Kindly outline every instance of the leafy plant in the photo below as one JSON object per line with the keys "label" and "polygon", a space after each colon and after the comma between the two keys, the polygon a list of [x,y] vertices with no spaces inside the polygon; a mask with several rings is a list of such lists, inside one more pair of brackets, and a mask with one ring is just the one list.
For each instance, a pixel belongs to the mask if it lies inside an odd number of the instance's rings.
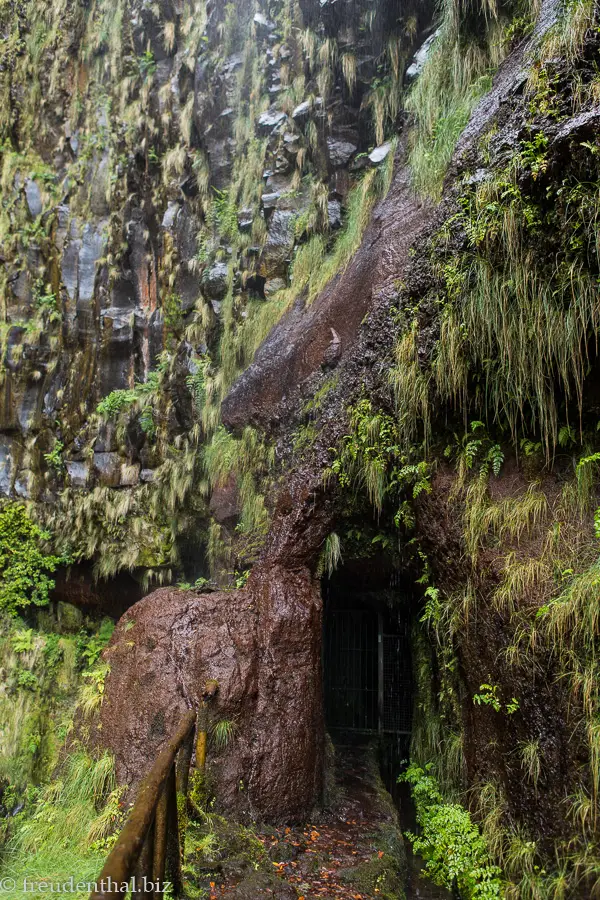
{"label": "leafy plant", "polygon": [[50,323],[60,322],[62,318],[59,303],[57,296],[51,289],[50,285],[47,285],[43,292],[38,291],[35,297],[35,303],[36,309],[47,316]]}
{"label": "leafy plant", "polygon": [[459,804],[445,802],[431,763],[423,767],[411,762],[406,772],[397,779],[410,784],[415,805],[420,834],[406,833],[416,852],[423,856],[426,862],[424,872],[436,884],[449,890],[457,889],[464,900],[499,900],[504,895],[501,869],[492,863],[487,842],[465,808]]}
{"label": "leafy plant", "polygon": [[58,472],[62,471],[64,467],[64,461],[63,456],[64,446],[63,442],[59,440],[55,440],[54,446],[50,452],[44,454],[44,458],[49,467]]}
{"label": "leafy plant", "polygon": [[106,663],[102,663],[94,668],[83,673],[83,677],[88,680],[81,690],[80,703],[81,708],[86,716],[95,711],[101,704],[104,696],[105,684],[106,679],[110,671],[110,666]]}
{"label": "leafy plant", "polygon": [[416,464],[410,463],[402,449],[398,427],[394,418],[374,409],[370,400],[364,399],[349,409],[351,432],[344,437],[339,448],[331,448],[334,457],[326,476],[334,475],[342,488],[352,487],[356,490],[366,489],[368,498],[379,514],[382,510],[385,498],[389,495],[396,496],[407,488],[411,489],[413,498],[431,490],[428,465],[424,460]]}
{"label": "leafy plant", "polygon": [[25,669],[21,669],[18,673],[17,680],[18,686],[26,690],[33,691],[37,690],[39,686],[39,681],[36,675],[32,671]]}
{"label": "leafy plant", "polygon": [[90,635],[83,631],[79,633],[77,644],[77,658],[81,667],[92,667],[97,661],[110,640],[115,628],[114,622],[110,619],[106,618],[102,622],[97,632]]}
{"label": "leafy plant", "polygon": [[25,507],[19,504],[9,502],[0,507],[0,608],[14,617],[19,610],[31,605],[44,606],[48,604],[50,591],[54,588],[55,582],[50,576],[65,560],[61,557],[46,553],[45,548],[51,540],[51,534],[42,530],[28,517]]}
{"label": "leafy plant", "polygon": [[[497,712],[502,711],[502,702],[499,695],[500,689],[498,685],[483,683],[478,690],[482,693],[476,693],[473,697],[473,702],[477,705],[485,705],[490,706]],[[508,715],[514,714],[520,707],[519,701],[514,697],[505,704],[505,710]]]}
{"label": "leafy plant", "polygon": [[145,52],[138,57],[138,65],[140,73],[143,78],[150,78],[155,74],[157,66],[154,54],[149,48]]}
{"label": "leafy plant", "polygon": [[34,634],[33,629],[21,629],[15,632],[11,638],[11,642],[14,652],[18,654],[31,651],[33,649],[34,641]]}
{"label": "leafy plant", "polygon": [[136,398],[135,390],[131,389],[126,390],[125,389],[113,391],[101,400],[98,405],[96,410],[99,415],[108,418],[114,418],[125,408],[135,402]]}
{"label": "leafy plant", "polygon": [[244,588],[247,582],[250,575],[250,569],[247,569],[241,572],[236,571],[234,574],[234,585],[236,589],[240,590]]}

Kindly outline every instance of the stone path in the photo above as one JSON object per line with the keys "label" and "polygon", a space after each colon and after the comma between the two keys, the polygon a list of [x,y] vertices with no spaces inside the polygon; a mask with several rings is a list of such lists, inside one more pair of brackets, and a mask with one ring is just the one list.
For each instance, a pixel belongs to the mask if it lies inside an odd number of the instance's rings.
{"label": "stone path", "polygon": [[258,871],[242,878],[213,876],[207,895],[212,900],[228,897],[237,900],[262,900],[268,898],[279,900],[318,900],[325,897],[334,900],[399,900],[404,897],[404,885],[409,884],[407,900],[450,900],[450,895],[419,876],[419,865],[414,863],[402,844],[396,811],[390,797],[381,784],[374,755],[360,747],[337,747],[331,809],[303,827],[284,827],[259,830],[255,833],[272,865],[272,872]]}

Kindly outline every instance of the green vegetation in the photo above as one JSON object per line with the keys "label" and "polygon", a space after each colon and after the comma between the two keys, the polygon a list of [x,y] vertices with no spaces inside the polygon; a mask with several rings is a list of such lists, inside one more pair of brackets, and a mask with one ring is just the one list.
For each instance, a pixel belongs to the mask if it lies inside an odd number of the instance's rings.
{"label": "green vegetation", "polygon": [[497,15],[495,2],[491,4],[493,14],[488,18],[480,15],[479,26],[481,40],[474,40],[461,19],[460,5],[453,0],[445,0],[442,24],[423,71],[408,95],[406,105],[415,117],[415,135],[409,161],[416,191],[439,201],[444,176],[459,137],[477,101],[491,86],[491,74],[500,62],[505,50],[501,37],[503,25]]}
{"label": "green vegetation", "polygon": [[[583,181],[576,171],[567,171],[559,182],[539,187],[547,162],[547,139],[542,130],[532,130],[531,137],[520,142],[519,151],[507,167],[463,191],[459,212],[448,220],[438,236],[442,259],[434,265],[440,280],[436,300],[440,310],[440,339],[425,366],[418,362],[419,318],[407,324],[396,345],[396,367],[392,375],[405,438],[412,440],[420,434],[428,441],[432,426],[432,411],[443,403],[509,430],[515,443],[539,434],[548,457],[558,444],[562,420],[581,415],[583,382],[588,361],[588,347],[600,325],[596,301],[598,262],[595,225],[598,207],[597,181]],[[551,262],[539,252],[539,242],[550,228],[553,235],[570,234],[569,242],[553,244]],[[466,234],[468,252],[443,254],[451,235]],[[582,170],[597,169],[594,150],[581,144]]]}
{"label": "green vegetation", "polygon": [[[0,667],[3,673],[3,687],[0,697],[0,797],[3,808],[13,814],[1,821],[0,846],[2,876],[15,879],[17,886],[11,897],[21,896],[23,879],[65,881],[73,874],[75,883],[97,875],[108,847],[107,839],[124,816],[119,800],[123,792],[115,783],[113,762],[107,754],[88,754],[78,742],[73,742],[72,730],[75,713],[80,710],[80,737],[87,736],[92,726],[89,702],[93,694],[100,702],[98,670],[107,666],[100,663],[100,655],[111,636],[115,624],[108,618],[99,623],[84,618],[77,608],[61,603],[52,608],[28,610],[27,622],[2,614],[0,618]],[[70,740],[69,753],[63,754],[66,740]]]}
{"label": "green vegetation", "polygon": [[230,720],[219,720],[212,725],[210,735],[212,744],[218,753],[226,749],[234,738],[237,730],[237,722]]}
{"label": "green vegetation", "polygon": [[482,705],[489,706],[497,712],[505,711],[507,715],[511,715],[519,709],[519,701],[514,697],[504,705],[500,698],[500,687],[496,684],[491,684],[485,683],[479,686],[479,692],[473,695],[473,702],[477,705]]}
{"label": "green vegetation", "polygon": [[[29,614],[28,623],[4,615],[0,620],[0,662],[3,673],[3,692],[0,698],[0,728],[3,738],[0,754],[0,787],[13,793],[15,807],[30,795],[30,789],[47,782],[57,763],[60,749],[69,733],[77,704],[82,704],[85,713],[85,701],[99,696],[98,678],[99,656],[112,634],[113,623],[106,619],[99,625],[85,620],[75,608],[59,604],[57,613],[51,610],[36,610]],[[94,698],[95,709],[99,702]]]}
{"label": "green vegetation", "polygon": [[[14,879],[18,888],[11,897],[23,896],[22,887],[26,880],[33,895],[40,893],[32,886],[42,880],[55,886],[54,891],[73,876],[73,884],[93,882],[101,869],[110,845],[110,838],[124,817],[120,799],[124,790],[116,786],[113,760],[107,753],[94,758],[80,749],[74,749],[61,766],[58,779],[41,789],[35,799],[30,800],[25,810],[17,815],[12,825],[12,835],[4,852],[3,877]],[[88,891],[73,892],[74,897],[83,898],[88,896]]]}
{"label": "green vegetation", "polygon": [[134,388],[113,391],[101,400],[96,409],[97,414],[105,419],[115,419],[120,420],[122,425],[129,421],[133,413],[137,413],[142,429],[151,441],[156,438],[155,411],[159,401],[162,383],[165,379],[170,360],[168,354],[164,354],[158,369],[148,373],[147,381],[138,383]]}
{"label": "green vegetation", "polygon": [[479,828],[472,820],[468,811],[459,804],[445,802],[434,774],[432,764],[423,768],[413,762],[399,779],[410,784],[416,809],[417,823],[420,829],[419,835],[407,834],[415,852],[422,855],[426,862],[425,872],[438,885],[451,890],[457,888],[461,897],[467,900],[491,900],[503,897],[503,886],[500,868],[493,864],[489,848]]}
{"label": "green vegetation", "polygon": [[60,564],[64,564],[64,558],[46,552],[51,538],[50,533],[41,529],[28,517],[25,507],[19,504],[7,502],[0,507],[0,611],[14,616],[32,604],[36,606],[46,606],[49,601],[49,593],[55,585],[51,576]]}
{"label": "green vegetation", "polygon": [[[267,445],[252,427],[244,428],[241,438],[236,438],[222,427],[216,431],[204,452],[204,468],[206,476],[205,490],[210,494],[216,489],[224,489],[230,492],[239,510],[239,518],[234,545],[223,542],[222,529],[216,522],[212,523],[209,544],[209,560],[212,573],[227,573],[236,580],[238,571],[243,570],[254,562],[264,541],[270,520],[265,498],[270,485],[271,474],[274,466],[274,448]],[[242,587],[246,578],[237,586]]]}
{"label": "green vegetation", "polygon": [[[344,438],[340,447],[332,450],[334,457],[330,467],[325,473],[325,479],[335,477],[342,488],[351,488],[356,493],[365,492],[369,501],[378,513],[382,512],[386,497],[391,494],[396,500],[405,489],[410,488],[413,500],[421,493],[431,491],[428,468],[424,461],[413,463],[409,461],[409,454],[403,451],[400,440],[400,435],[396,420],[392,417],[374,409],[371,401],[366,399],[349,409],[350,433]],[[396,525],[402,520],[404,506],[399,506],[395,514]]]}

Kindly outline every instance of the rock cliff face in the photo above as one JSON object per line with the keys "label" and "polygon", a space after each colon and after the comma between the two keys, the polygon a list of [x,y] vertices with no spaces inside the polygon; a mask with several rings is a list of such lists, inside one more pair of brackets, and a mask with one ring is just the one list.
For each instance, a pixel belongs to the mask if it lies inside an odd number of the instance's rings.
{"label": "rock cliff face", "polygon": [[[220,681],[215,715],[236,722],[232,744],[209,761],[219,804],[243,817],[302,818],[322,799],[324,730],[321,690],[321,576],[340,544],[349,561],[374,566],[373,546],[384,546],[395,571],[414,586],[415,721],[412,756],[436,763],[444,788],[464,791],[518,897],[589,896],[598,864],[594,851],[599,781],[597,626],[598,298],[598,34],[596,9],[584,2],[522,10],[458,3],[450,5],[411,99],[412,119],[402,113],[402,89],[412,53],[433,30],[432,9],[379,2],[126,3],[73,6],[53,0],[63,28],[44,28],[46,6],[19,4],[2,7],[10,63],[3,67],[2,281],[3,311],[2,490],[11,498],[32,498],[36,515],[59,528],[62,546],[110,576],[125,568],[151,578],[206,574],[205,556],[227,591],[161,588],[126,611],[105,654],[110,667],[98,736],[116,755],[119,776],[134,787],[183,710],[197,705],[199,686],[209,677]],[[416,199],[415,182],[429,185],[430,200]],[[443,190],[430,174],[449,165]],[[487,70],[504,55],[491,85]]]}
{"label": "rock cliff face", "polygon": [[[595,465],[593,426],[598,413],[595,387],[598,259],[594,225],[597,137],[593,68],[598,49],[589,7],[578,25],[548,2],[524,39],[515,40],[490,89],[469,120],[452,161],[440,205],[418,203],[407,190],[402,140],[389,193],[376,206],[359,248],[346,269],[313,297],[308,293],[287,311],[224,400],[224,420],[239,432],[251,422],[267,429],[287,469],[286,479],[275,487],[276,501],[266,542],[244,591],[227,594],[228,615],[251,615],[255,660],[251,722],[246,719],[247,700],[235,705],[229,674],[223,676],[222,712],[243,722],[226,761],[214,760],[224,804],[242,809],[233,792],[234,770],[246,777],[255,815],[299,815],[319,799],[322,720],[295,698],[319,696],[320,654],[306,655],[305,639],[319,647],[321,610],[315,579],[326,537],[336,531],[356,557],[356,530],[372,528],[400,547],[394,562],[406,577],[425,585],[413,648],[418,661],[414,754],[422,759],[435,757],[444,779],[471,789],[472,806],[519,897],[557,882],[549,858],[557,856],[570,897],[589,897],[593,866],[587,825],[576,810],[594,795],[596,694],[583,688],[595,670],[594,579],[596,555],[591,519],[599,497],[588,467]],[[269,760],[292,774],[293,797],[282,777],[276,798],[261,779]],[[109,679],[105,713],[116,723],[118,684],[129,666],[121,661]],[[292,455],[288,447],[309,429],[312,440]],[[208,654],[197,671],[220,677]],[[156,601],[150,597],[130,613],[144,616]],[[213,600],[191,596],[177,602],[200,606]],[[123,630],[111,653],[122,654]],[[267,720],[272,730],[267,743],[261,728]],[[298,740],[303,766],[290,747]],[[564,234],[573,227],[577,237],[566,244]],[[386,531],[385,514],[398,530]]]}
{"label": "rock cliff face", "polygon": [[[2,111],[2,390],[0,394],[0,489],[5,496],[34,501],[38,515],[52,521],[60,494],[61,517],[71,522],[71,550],[94,560],[106,576],[123,567],[164,577],[180,560],[182,526],[174,526],[188,495],[199,446],[218,422],[220,401],[261,340],[300,289],[290,285],[290,267],[297,245],[318,241],[325,249],[344,225],[351,193],[371,163],[365,152],[394,130],[405,65],[432,17],[429,4],[355,3],[341,11],[335,3],[247,0],[235,5],[206,2],[48,3],[6,4],[0,14],[7,52],[1,73]],[[103,509],[112,504],[116,518],[126,502],[129,522],[114,542]],[[198,532],[207,526],[206,510],[192,501]]]}

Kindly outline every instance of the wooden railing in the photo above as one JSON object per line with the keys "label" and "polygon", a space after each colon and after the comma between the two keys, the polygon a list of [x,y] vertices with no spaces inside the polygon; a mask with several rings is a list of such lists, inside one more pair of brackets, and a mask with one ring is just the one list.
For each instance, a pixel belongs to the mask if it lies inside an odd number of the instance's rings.
{"label": "wooden railing", "polygon": [[124,885],[131,885],[131,895],[152,898],[162,898],[166,881],[170,882],[172,895],[176,897],[182,894],[182,859],[185,824],[180,821],[180,813],[185,814],[187,804],[190,769],[194,746],[194,732],[197,721],[196,767],[203,773],[205,767],[209,702],[215,696],[218,686],[216,682],[210,681],[205,685],[198,715],[192,711],[185,714],[171,738],[163,744],[151,770],[141,783],[135,803],[96,882],[90,900],[126,896]]}

